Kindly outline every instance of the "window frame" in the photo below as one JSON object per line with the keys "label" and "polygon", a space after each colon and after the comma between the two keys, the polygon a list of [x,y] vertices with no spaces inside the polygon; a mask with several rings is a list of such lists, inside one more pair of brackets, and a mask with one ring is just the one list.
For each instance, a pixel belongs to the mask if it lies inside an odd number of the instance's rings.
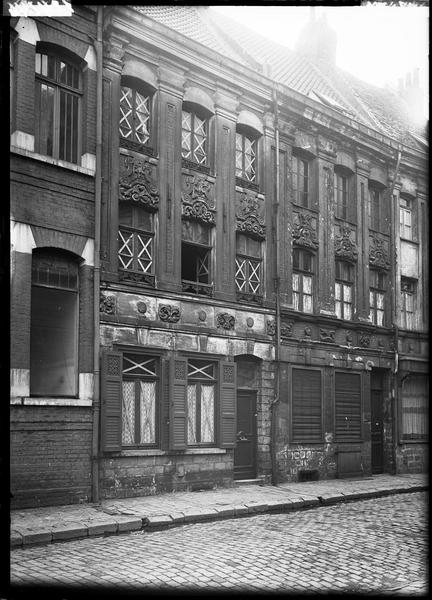
{"label": "window frame", "polygon": [[[355,301],[355,297],[354,293],[355,289],[355,275],[354,271],[355,267],[351,262],[340,260],[336,260],[335,265],[335,310],[336,314],[339,319],[352,321],[354,319]],[[350,289],[351,301],[346,303],[345,299],[345,289]],[[351,316],[345,316],[345,305],[349,305],[350,307]],[[337,299],[337,285],[339,285],[341,290],[341,298]],[[342,266],[348,269],[348,275],[341,274],[341,270]],[[341,309],[341,316],[338,315],[337,306],[339,302]]]}
{"label": "window frame", "polygon": [[[401,195],[399,199],[399,235],[401,239],[410,241],[414,241],[414,230],[413,223],[414,209],[413,202],[411,199]],[[409,226],[405,221],[405,217],[409,215]],[[408,235],[405,235],[408,227]]]}
{"label": "window frame", "polygon": [[[212,264],[213,252],[212,254],[213,246],[209,244],[204,244],[188,240],[181,239],[181,253],[182,257],[181,264],[182,267],[181,272],[182,291],[199,295],[211,296],[213,293],[213,274]],[[196,278],[195,280],[188,280],[183,278],[183,258],[184,250],[183,248],[185,245],[196,249],[196,251],[203,251],[207,260],[208,282],[199,281],[199,270],[198,263],[199,255],[196,256],[195,266]]]}
{"label": "window frame", "polygon": [[[236,233],[236,248],[234,264],[234,278],[236,294],[240,299],[255,299],[260,300],[263,295],[263,271],[264,267],[263,256],[263,242],[241,233]],[[258,290],[252,291],[250,283],[252,269],[252,276],[256,273],[257,269],[253,270],[252,262],[257,263],[258,267]],[[238,274],[240,269],[239,260],[244,261],[245,267],[244,289],[240,289],[238,282]],[[259,244],[259,249],[257,253],[253,254],[251,246],[252,242]],[[239,249],[238,245],[241,240],[243,238],[244,251]]]}
{"label": "window frame", "polygon": [[[415,322],[414,322],[416,310],[417,296],[418,281],[412,278],[401,277],[400,285],[401,287],[401,326],[403,329],[412,330],[415,326]],[[412,304],[412,311],[407,310],[407,304],[410,297]],[[408,314],[410,316],[411,322],[409,322]],[[407,288],[411,287],[411,289]]]}
{"label": "window frame", "polygon": [[[259,159],[258,142],[259,140],[258,135],[239,126],[236,128],[235,143],[235,175],[237,183],[241,185],[244,183],[246,187],[255,186],[257,190],[259,187]],[[253,155],[254,169],[254,177],[250,178],[247,173],[245,166],[246,157],[245,142],[247,140],[249,141],[254,153]],[[237,168],[237,162],[239,157],[241,157],[241,168]],[[240,136],[241,140],[241,148],[238,150],[237,143]]]}
{"label": "window frame", "polygon": [[[302,248],[294,247],[292,257],[292,283],[293,305],[296,304],[294,299],[296,294],[298,295],[298,308],[294,308],[294,310],[308,314],[314,314],[315,302],[314,296],[315,294],[315,257],[314,253]],[[311,281],[311,293],[309,294],[304,292],[304,281],[307,276]],[[309,311],[304,310],[304,296],[310,297],[311,301],[311,310]],[[305,265],[305,258],[306,254],[310,260],[310,269],[309,271]],[[298,275],[299,289],[296,290],[294,285],[295,275]],[[297,252],[299,257],[298,266],[295,266],[295,255]]]}
{"label": "window frame", "polygon": [[[204,111],[196,107],[188,106],[188,104],[183,103],[181,114],[181,154],[182,162],[188,167],[199,169],[209,170],[209,150],[210,118]],[[195,122],[198,118],[204,126],[204,132],[203,153],[205,160],[200,162],[195,159],[196,145],[196,133]],[[190,132],[190,149],[188,152],[188,156],[185,156],[184,135],[185,130]],[[186,130],[183,125],[184,121],[184,113],[190,115],[190,130]]]}
{"label": "window frame", "polygon": [[[201,355],[196,357],[186,356],[188,373],[187,374],[187,396],[189,391],[189,385],[196,385],[196,401],[195,424],[195,430],[197,441],[193,442],[189,442],[189,407],[188,396],[186,401],[187,413],[187,448],[208,447],[213,447],[217,445],[218,431],[218,426],[217,419],[219,411],[219,369],[218,361],[211,357],[203,359]],[[213,440],[209,442],[205,442],[201,441],[202,432],[201,429],[202,404],[203,400],[202,395],[202,387],[207,382],[213,386]],[[190,363],[204,363],[213,367],[213,378],[203,379],[189,375]]]}
{"label": "window frame", "polygon": [[429,419],[429,405],[428,401],[429,397],[429,379],[427,373],[416,372],[408,373],[402,378],[401,383],[400,402],[399,400],[400,412],[399,424],[400,428],[400,443],[429,443],[429,431],[422,434],[418,433],[405,433],[404,428],[404,415],[411,411],[406,411],[407,408],[414,408],[410,407],[404,406],[404,400],[406,397],[403,392],[403,388],[410,379],[416,379],[423,378],[425,382],[425,392],[424,396],[425,400],[424,405],[416,408],[423,409],[418,411],[412,411],[423,416],[422,421],[428,425]]}
{"label": "window frame", "polygon": [[[369,284],[369,316],[371,321],[375,326],[384,327],[386,326],[386,281],[387,275],[384,271],[377,269],[370,269],[369,274],[370,279]],[[377,303],[378,296],[382,296],[382,303],[383,307],[382,309],[378,308]],[[382,311],[382,323],[378,323],[378,311]],[[373,273],[376,278],[375,282],[370,281]],[[375,299],[374,300],[372,305],[371,298]]]}
{"label": "window frame", "polygon": [[[124,202],[119,202],[118,235],[118,247],[117,251],[118,271],[122,280],[125,281],[131,280],[135,283],[140,283],[154,285],[156,274],[156,213],[152,211],[148,211],[145,207],[139,205],[137,206]],[[140,255],[136,250],[139,243],[143,245],[141,252],[147,251],[148,241],[145,246],[140,236],[145,236],[150,240],[151,258],[151,269],[146,271],[135,268],[140,260]],[[133,237],[133,249],[132,262],[133,268],[128,268],[122,265],[122,261],[120,252],[125,248],[128,242],[123,236],[123,232],[130,233]],[[137,225],[139,211],[145,212],[151,220],[153,232]],[[120,210],[122,206],[130,207],[132,214],[132,225],[126,224],[122,224],[121,219]],[[123,243],[122,247],[119,246]]]}
{"label": "window frame", "polygon": [[[292,157],[293,188],[294,194],[294,204],[302,207],[303,208],[314,209],[312,198],[312,159],[302,154],[294,153]],[[307,171],[306,175],[302,175],[299,168],[300,164],[307,167],[306,171]],[[304,189],[305,185],[304,185],[306,181],[306,190]],[[299,185],[301,181],[303,185]],[[302,196],[300,200],[300,195]]]}
{"label": "window frame", "polygon": [[[121,80],[119,106],[119,136],[120,146],[142,152],[151,156],[155,155],[154,147],[156,138],[155,125],[156,127],[155,116],[155,102],[156,92],[151,86],[140,80],[131,76],[123,76]],[[136,112],[137,112],[135,100],[137,94],[148,99],[147,141],[141,142],[137,137],[135,124],[137,120]],[[130,128],[131,134],[131,138],[125,137],[121,132],[123,90],[127,89],[131,91],[133,100],[131,108],[133,125]]]}

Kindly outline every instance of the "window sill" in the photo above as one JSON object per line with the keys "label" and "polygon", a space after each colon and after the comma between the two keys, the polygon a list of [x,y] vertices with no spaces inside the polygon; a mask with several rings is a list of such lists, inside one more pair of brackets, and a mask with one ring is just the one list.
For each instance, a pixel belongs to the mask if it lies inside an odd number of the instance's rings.
{"label": "window sill", "polygon": [[12,397],[10,400],[10,405],[23,406],[72,406],[91,407],[93,403],[92,399],[66,398],[61,398],[49,397],[45,398],[27,397]]}
{"label": "window sill", "polygon": [[400,445],[409,444],[429,444],[429,439],[422,438],[412,439],[404,439],[402,438],[399,442]]}
{"label": "window sill", "polygon": [[131,449],[127,450],[125,449],[118,453],[111,453],[111,457],[127,457],[140,456],[144,457],[151,456],[165,456],[174,454],[179,455],[205,455],[226,454],[226,449],[210,447],[208,448],[190,448],[186,450],[162,450],[154,448],[138,449]]}
{"label": "window sill", "polygon": [[11,146],[10,151],[12,153],[27,157],[44,163],[74,171],[78,173],[93,176],[95,175],[95,170],[82,167],[74,163],[69,162],[43,155],[27,150],[15,146]]}

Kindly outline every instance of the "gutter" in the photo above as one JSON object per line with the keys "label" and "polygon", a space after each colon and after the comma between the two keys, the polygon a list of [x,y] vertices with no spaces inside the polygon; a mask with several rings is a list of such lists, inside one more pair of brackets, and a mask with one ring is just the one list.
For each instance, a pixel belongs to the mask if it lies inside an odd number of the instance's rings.
{"label": "gutter", "polygon": [[92,502],[99,502],[99,444],[100,422],[100,316],[99,310],[100,300],[100,251],[101,229],[101,201],[102,179],[102,48],[103,6],[97,6],[97,36],[94,44],[96,55],[96,75],[97,79],[96,96],[96,157],[95,180],[95,221],[94,244],[94,270],[93,293],[93,313],[94,335],[93,362],[94,387],[93,398],[92,445]]}

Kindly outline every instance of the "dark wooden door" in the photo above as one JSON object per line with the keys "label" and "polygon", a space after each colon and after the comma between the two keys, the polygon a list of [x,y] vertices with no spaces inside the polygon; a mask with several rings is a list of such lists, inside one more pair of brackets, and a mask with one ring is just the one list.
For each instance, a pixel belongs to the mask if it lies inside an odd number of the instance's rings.
{"label": "dark wooden door", "polygon": [[375,474],[383,473],[383,425],[383,394],[381,389],[371,389],[371,451],[372,473]]}
{"label": "dark wooden door", "polygon": [[234,478],[238,480],[243,479],[254,479],[256,476],[256,391],[237,390],[237,428],[236,445],[234,453]]}

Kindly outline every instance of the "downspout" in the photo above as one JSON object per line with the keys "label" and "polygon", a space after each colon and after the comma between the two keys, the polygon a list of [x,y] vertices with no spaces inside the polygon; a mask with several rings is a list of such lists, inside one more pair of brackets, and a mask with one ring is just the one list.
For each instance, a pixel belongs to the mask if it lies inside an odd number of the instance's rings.
{"label": "downspout", "polygon": [[275,302],[276,313],[275,318],[275,394],[271,406],[271,420],[270,443],[272,485],[277,486],[279,482],[276,452],[277,416],[277,409],[280,399],[280,270],[279,227],[279,211],[280,197],[279,174],[280,167],[279,162],[279,132],[277,95],[276,90],[273,90],[273,98],[275,123],[275,186],[274,219],[274,236],[275,258],[275,275],[274,280]]}
{"label": "downspout", "polygon": [[92,502],[99,502],[99,443],[100,421],[100,368],[99,364],[100,340],[100,299],[100,249],[101,221],[102,157],[102,44],[103,6],[97,6],[97,36],[94,44],[96,55],[96,152],[95,179],[95,217],[94,250],[93,312],[94,332],[93,367],[94,386],[93,401],[92,446]]}

